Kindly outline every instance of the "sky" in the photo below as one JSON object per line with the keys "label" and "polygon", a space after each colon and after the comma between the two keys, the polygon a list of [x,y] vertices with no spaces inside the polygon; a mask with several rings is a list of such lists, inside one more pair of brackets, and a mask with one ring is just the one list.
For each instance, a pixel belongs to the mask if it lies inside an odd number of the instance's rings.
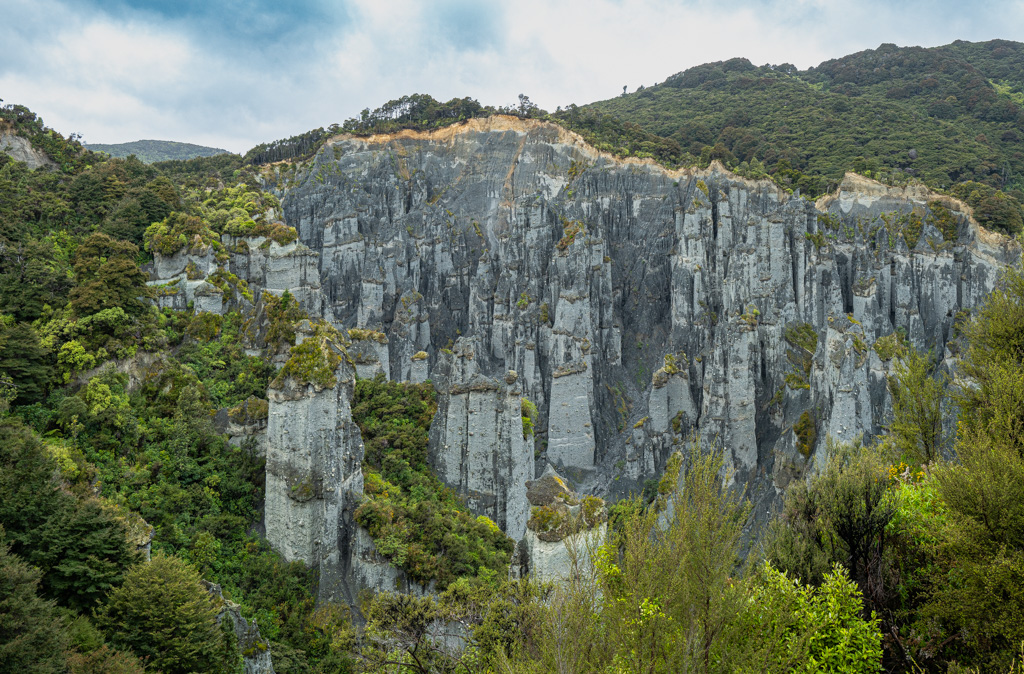
{"label": "sky", "polygon": [[486,105],[509,105],[523,92],[544,109],[602,100],[666,80],[668,76],[699,64],[741,56],[757,65],[791,63],[801,68],[883,44],[936,46],[960,39],[978,41],[997,38],[1024,41],[1024,0],[844,0],[518,0],[511,2],[465,0],[0,0],[0,100],[29,107],[59,132],[82,134],[85,143],[115,143],[143,139],[178,140],[243,152],[255,145],[344,120],[404,94],[425,93],[442,100],[469,95]]}

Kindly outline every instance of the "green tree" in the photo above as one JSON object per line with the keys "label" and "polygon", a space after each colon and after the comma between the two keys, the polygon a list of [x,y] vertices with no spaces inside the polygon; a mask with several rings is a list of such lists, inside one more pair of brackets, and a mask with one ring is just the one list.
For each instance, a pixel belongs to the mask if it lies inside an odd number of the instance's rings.
{"label": "green tree", "polygon": [[56,611],[53,602],[40,598],[37,593],[41,573],[11,553],[0,525],[0,673],[5,674],[64,672],[67,636],[65,625]]}
{"label": "green tree", "polygon": [[918,464],[929,464],[939,458],[942,439],[942,405],[945,395],[945,378],[936,378],[931,375],[928,359],[913,349],[909,349],[904,357],[896,361],[894,374],[887,379],[893,405],[893,421],[889,428],[897,447],[908,460]]}
{"label": "green tree", "polygon": [[469,665],[462,657],[465,644],[458,622],[464,617],[461,605],[432,596],[417,597],[398,593],[383,593],[376,596],[368,611],[367,644],[363,651],[363,658],[374,670],[412,672],[419,674],[449,674],[460,671],[471,673]]}
{"label": "green tree", "polygon": [[2,319],[11,317],[1,317],[0,322],[0,369],[10,377],[17,390],[16,404],[28,404],[40,401],[44,398],[54,374],[51,359],[47,351],[42,345],[36,331],[27,323],[11,323]]}
{"label": "green tree", "polygon": [[110,589],[120,583],[125,569],[136,560],[136,554],[128,545],[124,526],[104,510],[96,499],[80,500],[66,490],[57,477],[58,468],[41,441],[25,427],[12,420],[2,420],[0,424],[0,525],[6,528],[8,540],[14,552],[40,569],[43,574],[41,588],[47,596],[58,600],[65,605],[80,609],[91,609]]}
{"label": "green tree", "polygon": [[217,623],[218,609],[211,594],[204,588],[197,572],[185,562],[175,557],[157,553],[151,562],[134,566],[127,575],[124,584],[111,592],[105,604],[97,613],[97,623],[116,647],[125,648],[146,659],[147,666],[171,674],[218,670],[227,666],[225,660],[231,649]]}
{"label": "green tree", "polygon": [[883,653],[878,619],[873,615],[867,621],[862,616],[861,592],[841,564],[835,564],[818,587],[805,585],[766,564],[757,575],[746,616],[751,634],[761,641],[755,647],[748,671],[783,672],[837,672],[858,673],[879,672]]}
{"label": "green tree", "polygon": [[42,527],[33,533],[34,547],[26,552],[28,560],[44,571],[42,587],[46,595],[58,599],[63,605],[82,610],[93,609],[107,593],[123,581],[126,568],[138,558],[137,554],[129,547],[125,527],[105,511],[97,499],[88,499],[64,507],[51,515]]}
{"label": "green tree", "polygon": [[71,304],[77,316],[88,316],[106,309],[121,307],[128,315],[139,315],[149,306],[142,300],[151,294],[146,284],[147,279],[135,262],[139,249],[132,243],[117,240],[98,232],[88,237],[78,248],[75,258],[74,269],[77,284],[70,292]]}
{"label": "green tree", "polygon": [[891,487],[888,466],[878,450],[859,445],[836,445],[829,442],[829,464],[808,483],[792,484],[786,496],[782,515],[772,526],[767,553],[769,561],[779,569],[812,585],[820,585],[837,562],[843,564],[857,583],[868,604],[880,611],[889,602],[892,591],[888,566],[891,560],[887,554],[892,544],[891,524],[896,512],[896,500]]}
{"label": "green tree", "polygon": [[961,368],[966,380],[958,392],[961,414],[956,449],[959,461],[944,464],[935,472],[938,492],[949,513],[949,530],[943,538],[939,550],[945,572],[934,580],[931,599],[923,612],[944,626],[962,648],[962,660],[988,668],[1007,668],[1024,637],[1024,273],[1011,269],[963,331],[967,347]]}

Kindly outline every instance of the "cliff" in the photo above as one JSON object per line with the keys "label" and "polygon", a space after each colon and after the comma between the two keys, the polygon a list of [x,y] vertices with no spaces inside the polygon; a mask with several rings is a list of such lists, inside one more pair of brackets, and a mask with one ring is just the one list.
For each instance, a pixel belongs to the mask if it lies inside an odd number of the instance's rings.
{"label": "cliff", "polygon": [[[933,349],[945,359],[957,312],[975,305],[993,288],[1000,266],[1020,260],[1019,246],[976,226],[965,206],[917,187],[892,188],[849,174],[836,194],[813,203],[790,195],[770,183],[742,180],[714,165],[707,171],[668,171],[652,163],[605,156],[559,127],[536,121],[496,117],[428,133],[335,138],[310,163],[274,174],[288,223],[298,228],[301,242],[318,253],[326,317],[339,325],[371,328],[388,335],[392,378],[409,379],[413,353],[424,351],[432,375],[450,346],[472,339],[476,372],[499,381],[512,369],[525,396],[539,405],[538,458],[564,468],[586,491],[623,493],[660,471],[671,445],[691,430],[724,446],[741,482],[773,485],[787,465],[821,455],[826,435],[842,439],[879,432],[887,411],[886,360],[873,348],[877,340],[897,332],[918,349]],[[806,411],[812,418],[816,439],[801,452],[793,429]],[[794,344],[786,335],[813,334],[812,343]]]}
{"label": "cliff", "polygon": [[40,168],[55,168],[56,164],[42,151],[32,146],[28,139],[15,133],[13,129],[0,121],[0,152],[8,154],[15,161],[25,162],[30,171]]}
{"label": "cliff", "polygon": [[[534,120],[491,117],[428,133],[334,138],[309,162],[269,166],[265,179],[282,201],[285,222],[299,232],[299,242],[288,247],[231,244],[230,270],[256,290],[291,291],[311,314],[338,328],[364,330],[334,388],[286,388],[271,393],[268,438],[267,538],[289,557],[313,563],[351,554],[351,523],[332,500],[343,482],[357,496],[359,450],[346,415],[353,367],[399,380],[433,379],[441,397],[431,433],[431,458],[437,474],[515,537],[522,535],[529,509],[525,484],[550,462],[582,492],[613,498],[639,489],[662,471],[673,448],[691,434],[722,446],[735,480],[746,485],[758,513],[768,514],[788,484],[824,458],[826,436],[842,440],[879,433],[891,409],[885,379],[899,343],[930,350],[950,368],[956,357],[949,347],[957,318],[991,292],[1002,266],[1020,262],[1020,246],[977,226],[966,206],[918,187],[892,188],[849,174],[836,193],[812,203],[766,182],[744,181],[714,164],[707,170],[670,171],[649,162],[617,159],[597,151],[560,127]],[[518,401],[525,396],[540,409],[532,447],[521,438]],[[317,485],[305,506],[287,494],[293,475]],[[186,280],[184,263],[155,265]]]}

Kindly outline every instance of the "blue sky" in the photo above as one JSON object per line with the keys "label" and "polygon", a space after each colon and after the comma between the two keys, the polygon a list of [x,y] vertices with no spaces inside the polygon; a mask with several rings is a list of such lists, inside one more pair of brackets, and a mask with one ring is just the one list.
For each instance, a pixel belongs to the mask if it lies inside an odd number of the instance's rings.
{"label": "blue sky", "polygon": [[28,105],[62,133],[81,132],[87,142],[106,143],[150,138],[179,140],[243,151],[255,144],[338,122],[406,93],[428,93],[439,99],[470,95],[485,104],[508,105],[524,92],[545,109],[603,99],[656,82],[697,64],[742,55],[757,64],[791,62],[802,68],[883,43],[935,46],[956,40],[1024,39],[1024,0],[966,2],[787,0],[519,0],[510,3],[479,0],[0,0],[0,100]]}

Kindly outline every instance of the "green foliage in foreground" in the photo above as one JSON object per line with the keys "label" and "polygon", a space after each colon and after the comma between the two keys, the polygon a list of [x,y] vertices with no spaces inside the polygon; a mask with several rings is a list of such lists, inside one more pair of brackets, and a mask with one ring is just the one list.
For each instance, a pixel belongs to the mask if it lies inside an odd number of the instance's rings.
{"label": "green foliage in foreground", "polygon": [[1024,273],[1009,269],[995,291],[962,329],[965,348],[960,366],[961,385],[953,390],[960,410],[955,449],[957,460],[944,460],[939,451],[942,442],[939,416],[945,393],[929,373],[926,358],[912,352],[903,352],[889,383],[897,408],[891,431],[872,447],[833,447],[831,463],[811,482],[790,488],[782,518],[776,524],[768,555],[775,565],[816,584],[834,563],[846,566],[864,594],[866,606],[880,615],[888,668],[904,671],[913,664],[915,671],[955,671],[963,665],[985,671],[1003,671],[1016,666],[1024,634],[1024,402]]}
{"label": "green foliage in foreground", "polygon": [[97,617],[97,623],[112,642],[144,658],[150,667],[172,674],[205,671],[230,671],[228,657],[231,652],[231,641],[218,626],[216,618],[219,609],[210,593],[202,586],[199,573],[178,558],[156,554],[150,562],[133,567],[122,586],[113,591]]}
{"label": "green foliage in foreground", "polygon": [[670,517],[657,507],[635,509],[610,538],[575,539],[573,567],[563,582],[548,587],[527,581],[500,582],[492,576],[457,580],[441,596],[420,598],[382,593],[370,605],[362,655],[368,671],[423,672],[647,672],[877,672],[881,657],[881,638],[875,618],[863,619],[859,589],[840,565],[828,573],[820,587],[807,586],[766,565],[747,575],[738,565],[739,541],[746,510],[737,494],[721,489],[721,456],[693,449],[679,484],[671,486],[664,496],[675,504]]}
{"label": "green foliage in foreground", "polygon": [[417,385],[389,382],[380,377],[374,380],[357,381],[352,418],[359,425],[365,445],[364,472],[364,501],[356,511],[355,520],[370,532],[379,551],[416,581],[425,584],[435,581],[442,589],[461,576],[475,576],[484,571],[503,571],[507,566],[514,544],[494,523],[484,517],[474,518],[456,494],[444,486],[430,470],[427,460],[428,429],[437,409],[433,387],[429,382]]}

